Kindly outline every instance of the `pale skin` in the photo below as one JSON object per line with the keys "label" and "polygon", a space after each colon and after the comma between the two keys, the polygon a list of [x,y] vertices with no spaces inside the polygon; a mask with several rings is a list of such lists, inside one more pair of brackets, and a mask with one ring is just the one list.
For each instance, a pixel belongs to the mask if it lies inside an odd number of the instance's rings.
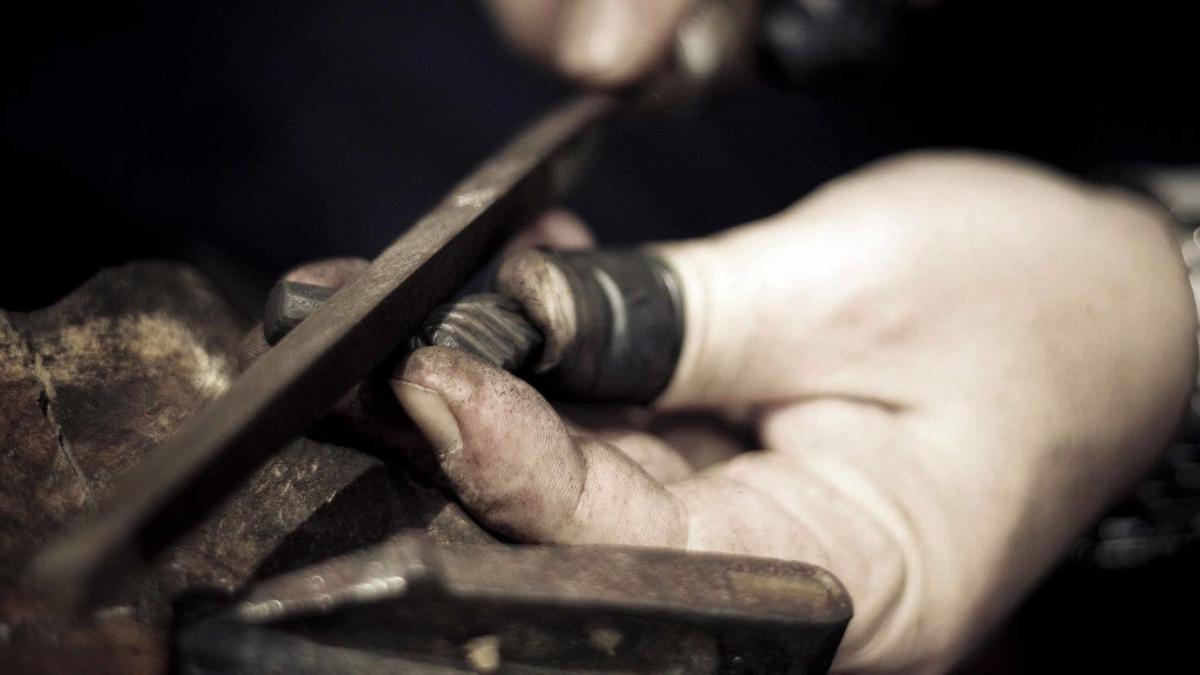
{"label": "pale skin", "polygon": [[[391,388],[426,438],[457,497],[482,524],[518,540],[543,543],[641,545],[778,557],[814,563],[830,569],[848,588],[856,609],[834,668],[849,672],[941,672],[947,670],[1003,618],[1091,520],[1145,471],[1170,438],[1185,406],[1196,373],[1195,308],[1180,255],[1162,213],[1131,196],[1099,190],[1035,165],[1002,156],[946,152],[912,154],[879,162],[828,184],[779,215],[702,239],[655,246],[682,280],[687,322],[682,358],[656,410],[743,411],[758,439],[753,447],[734,448],[698,432],[656,438],[642,426],[593,432],[569,423],[529,384],[459,352],[436,347],[416,351],[395,371]],[[562,288],[550,278],[536,276],[536,254],[515,252],[499,283],[552,338],[567,331]],[[570,247],[587,246],[588,236],[576,218],[556,212],[536,223],[525,240]],[[492,2],[501,16],[522,3]]]}
{"label": "pale skin", "polygon": [[[855,615],[834,666],[846,672],[942,672],[950,667],[997,623],[1063,552],[1069,541],[1153,462],[1180,419],[1195,370],[1195,311],[1181,261],[1161,213],[1125,195],[1103,192],[1014,159],[965,153],[922,153],[890,159],[830,183],[780,215],[709,238],[657,246],[683,280],[688,329],[679,370],[656,410],[701,410],[718,418],[737,408],[753,427],[758,443],[742,447],[700,425],[674,427],[666,439],[647,432],[644,420],[625,426],[572,424],[524,381],[454,350],[430,347],[413,353],[393,375],[392,388],[429,443],[457,498],[482,524],[517,540],[542,543],[646,545],[787,558],[823,565],[843,580],[855,603]],[[565,330],[552,308],[565,302],[561,287],[528,271],[532,251],[510,253],[501,284],[550,335]],[[576,218],[551,212],[524,234],[521,245],[584,246],[590,239]],[[302,267],[291,278],[340,286],[362,267],[356,261]]]}

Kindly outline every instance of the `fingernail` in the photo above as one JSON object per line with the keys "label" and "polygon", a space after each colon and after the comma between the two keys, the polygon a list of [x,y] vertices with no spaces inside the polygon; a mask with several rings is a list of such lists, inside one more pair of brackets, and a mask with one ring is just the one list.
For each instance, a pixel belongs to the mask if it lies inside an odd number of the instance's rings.
{"label": "fingernail", "polygon": [[393,382],[392,388],[402,406],[417,426],[438,452],[445,452],[460,449],[462,445],[462,436],[457,422],[441,395],[429,388],[401,380]]}
{"label": "fingernail", "polygon": [[545,373],[559,364],[567,347],[575,342],[578,327],[575,302],[570,284],[561,267],[553,261],[550,254],[535,250],[525,250],[514,254],[503,261],[495,279],[497,293],[514,299],[521,304],[532,321],[542,331],[544,339],[539,360],[534,367],[535,372]]}
{"label": "fingernail", "polygon": [[638,14],[636,3],[625,0],[579,0],[568,13],[558,47],[559,67],[568,74],[579,78],[610,83],[620,79],[634,57],[633,50],[636,45]]}

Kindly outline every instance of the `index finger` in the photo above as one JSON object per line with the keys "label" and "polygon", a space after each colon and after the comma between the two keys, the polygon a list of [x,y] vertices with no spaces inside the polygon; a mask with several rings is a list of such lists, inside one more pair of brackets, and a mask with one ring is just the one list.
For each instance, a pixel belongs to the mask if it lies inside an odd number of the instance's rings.
{"label": "index finger", "polygon": [[567,77],[591,86],[612,87],[627,85],[646,74],[661,61],[690,5],[689,0],[487,0],[486,4],[504,34],[519,50],[537,60],[554,68]]}

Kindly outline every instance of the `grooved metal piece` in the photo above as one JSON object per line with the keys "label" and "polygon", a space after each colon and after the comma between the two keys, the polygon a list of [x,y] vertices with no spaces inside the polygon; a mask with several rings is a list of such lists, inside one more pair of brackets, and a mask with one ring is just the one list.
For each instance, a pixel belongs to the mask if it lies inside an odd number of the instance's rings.
{"label": "grooved metal piece", "polygon": [[77,606],[101,602],[103,594],[185,530],[242,481],[268,454],[303,433],[417,328],[432,309],[452,295],[489,256],[516,225],[535,215],[561,194],[580,163],[577,151],[586,147],[588,133],[614,109],[616,100],[602,95],[585,95],[568,102],[539,120],[462,182],[432,211],[386,249],[359,278],[342,289],[272,349],[255,361],[224,395],[201,410],[177,434],[155,450],[101,509],[33,559],[31,578],[63,604]]}

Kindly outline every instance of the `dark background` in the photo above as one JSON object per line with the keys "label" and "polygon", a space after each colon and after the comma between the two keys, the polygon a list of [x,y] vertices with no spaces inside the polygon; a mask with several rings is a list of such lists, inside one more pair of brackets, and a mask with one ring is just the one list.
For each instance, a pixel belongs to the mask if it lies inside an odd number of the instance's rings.
{"label": "dark background", "polygon": [[[303,260],[334,255],[374,255],[523,122],[570,93],[568,87],[513,56],[499,43],[476,4],[463,0],[209,2],[42,3],[9,13],[3,23],[0,158],[5,169],[0,274],[0,307],[25,311],[53,302],[102,267],[146,256],[188,259],[215,279],[250,313],[278,274]],[[950,0],[922,18],[908,41],[909,55],[901,69],[848,86],[784,88],[758,82],[721,97],[702,108],[616,124],[570,202],[608,243],[696,235],[776,212],[831,177],[888,153],[923,146],[975,146],[1025,154],[1084,175],[1131,161],[1200,163],[1200,123],[1191,90],[1197,86],[1196,24],[1179,3],[1134,3]],[[1069,562],[1008,629],[976,667],[1063,670],[1123,665],[1192,671],[1200,610],[1196,557],[1176,557],[1122,573]]]}
{"label": "dark background", "polygon": [[[247,308],[278,273],[303,260],[337,254],[373,255],[430,206],[472,165],[500,145],[521,123],[570,92],[565,85],[511,55],[498,41],[478,6],[465,0],[120,2],[34,4],[3,21],[4,76],[0,156],[6,168],[0,306],[21,310],[54,301],[100,266],[132,257],[163,254],[193,260],[230,288]],[[773,213],[832,176],[899,149],[933,145],[971,145],[1024,153],[1080,172],[1114,159],[1196,160],[1199,134],[1187,95],[1196,84],[1192,23],[1175,4],[952,0],[919,22],[906,66],[894,74],[838,90],[750,85],[697,110],[621,124],[613,131],[571,202],[608,242],[695,235]]]}

